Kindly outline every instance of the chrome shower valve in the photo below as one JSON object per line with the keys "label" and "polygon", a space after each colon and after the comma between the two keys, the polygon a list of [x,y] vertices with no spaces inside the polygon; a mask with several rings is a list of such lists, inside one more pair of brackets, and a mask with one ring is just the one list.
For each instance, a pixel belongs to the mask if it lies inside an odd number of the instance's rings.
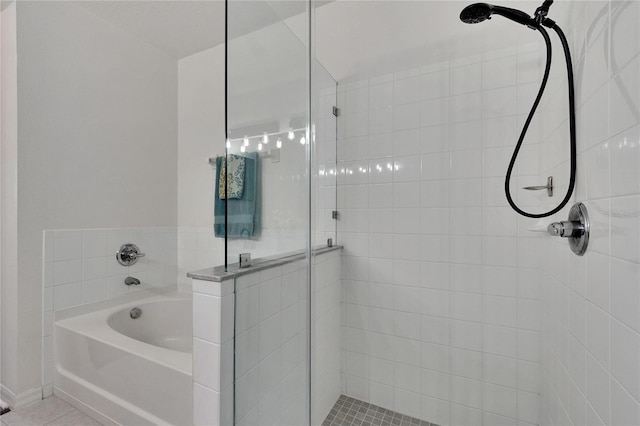
{"label": "chrome shower valve", "polygon": [[577,255],[582,256],[585,252],[588,245],[590,230],[590,225],[589,218],[586,207],[583,203],[577,203],[572,206],[567,221],[554,222],[548,225],[547,229],[548,235],[563,237],[569,239],[569,244],[572,251]]}

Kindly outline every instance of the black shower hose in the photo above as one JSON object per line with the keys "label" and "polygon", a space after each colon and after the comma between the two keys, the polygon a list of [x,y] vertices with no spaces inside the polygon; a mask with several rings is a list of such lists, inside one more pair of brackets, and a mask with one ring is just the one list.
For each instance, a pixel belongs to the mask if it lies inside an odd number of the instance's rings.
{"label": "black shower hose", "polygon": [[550,216],[558,212],[567,205],[571,198],[575,186],[576,170],[576,134],[574,81],[572,64],[569,46],[566,37],[560,28],[550,19],[546,19],[543,24],[553,29],[557,34],[563,46],[566,61],[568,85],[569,109],[570,144],[570,172],[569,185],[565,196],[558,206],[551,210],[543,213],[531,213],[524,211],[517,206],[511,197],[510,188],[510,183],[512,172],[525,136],[544,92],[550,72],[551,65],[552,45],[547,31],[540,25],[535,28],[539,31],[545,40],[547,57],[544,74],[539,91],[526,120],[511,158],[506,175],[505,182],[505,192],[508,203],[515,211],[521,215],[532,218],[541,218]]}

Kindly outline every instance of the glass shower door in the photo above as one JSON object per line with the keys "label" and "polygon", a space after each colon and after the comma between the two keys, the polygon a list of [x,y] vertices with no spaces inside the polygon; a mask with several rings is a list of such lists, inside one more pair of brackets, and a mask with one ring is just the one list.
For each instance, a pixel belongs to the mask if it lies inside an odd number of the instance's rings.
{"label": "glass shower door", "polygon": [[236,270],[240,253],[250,253],[254,267],[235,279],[234,342],[234,425],[303,425],[309,423],[310,413],[310,239],[310,184],[311,132],[309,105],[309,69],[307,3],[227,0],[227,165],[237,170],[244,165],[243,194],[237,199],[228,198],[226,206],[226,254],[228,270]]}

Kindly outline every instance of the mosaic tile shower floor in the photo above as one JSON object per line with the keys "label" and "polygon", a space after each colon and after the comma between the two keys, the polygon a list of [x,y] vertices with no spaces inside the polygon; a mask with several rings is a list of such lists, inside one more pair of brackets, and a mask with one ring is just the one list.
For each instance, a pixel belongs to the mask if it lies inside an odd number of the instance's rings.
{"label": "mosaic tile shower floor", "polygon": [[438,425],[422,420],[408,416],[349,397],[342,394],[322,424],[322,426],[438,426]]}

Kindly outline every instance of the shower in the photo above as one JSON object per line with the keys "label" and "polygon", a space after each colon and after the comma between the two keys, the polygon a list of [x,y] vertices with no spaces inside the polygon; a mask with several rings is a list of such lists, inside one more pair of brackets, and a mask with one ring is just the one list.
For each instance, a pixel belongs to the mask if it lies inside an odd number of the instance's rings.
{"label": "shower", "polygon": [[[505,195],[510,206],[521,215],[532,218],[541,218],[550,216],[560,211],[569,202],[575,186],[576,166],[576,134],[574,79],[570,51],[567,40],[563,32],[556,22],[547,17],[548,11],[554,0],[546,0],[535,12],[533,17],[522,11],[510,8],[482,3],[473,4],[464,8],[460,14],[461,21],[468,24],[478,23],[491,19],[492,14],[499,15],[538,31],[544,39],[546,47],[546,63],[544,73],[539,90],[522,129],[510,161],[505,178]],[[519,208],[512,199],[510,188],[511,175],[525,136],[539,104],[547,83],[551,67],[552,53],[552,44],[548,33],[544,27],[550,28],[555,31],[562,44],[566,62],[569,105],[570,157],[570,173],[568,189],[562,201],[553,209],[543,213],[529,213]],[[539,189],[548,187],[530,187],[524,189]]]}

